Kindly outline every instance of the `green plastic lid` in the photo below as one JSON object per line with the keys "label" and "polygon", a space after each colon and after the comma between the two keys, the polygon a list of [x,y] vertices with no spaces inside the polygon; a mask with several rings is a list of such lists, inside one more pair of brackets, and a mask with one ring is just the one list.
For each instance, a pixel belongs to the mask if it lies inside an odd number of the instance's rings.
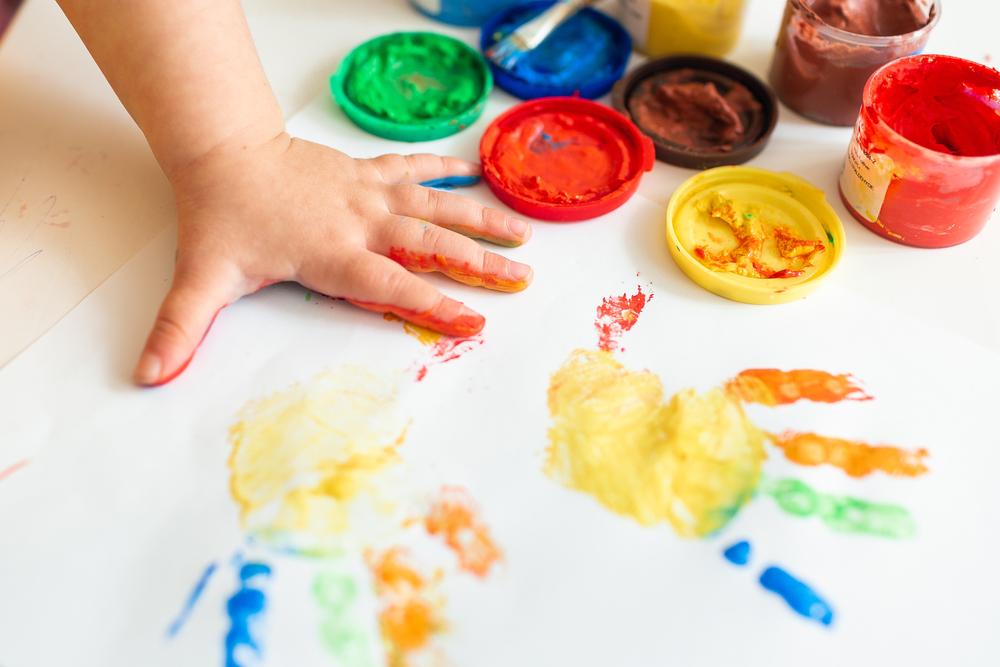
{"label": "green plastic lid", "polygon": [[493,85],[492,74],[483,57],[471,47],[453,38],[429,32],[405,32],[380,36],[362,44],[348,54],[329,82],[334,99],[352,121],[367,132],[387,139],[412,142],[434,140],[457,133],[473,123],[481,114]]}

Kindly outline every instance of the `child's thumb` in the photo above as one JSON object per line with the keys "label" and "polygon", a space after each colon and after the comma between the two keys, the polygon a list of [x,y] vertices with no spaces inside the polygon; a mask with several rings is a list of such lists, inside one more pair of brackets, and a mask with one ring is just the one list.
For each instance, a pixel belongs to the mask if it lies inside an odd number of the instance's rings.
{"label": "child's thumb", "polygon": [[149,336],[135,371],[134,380],[137,384],[157,386],[172,380],[186,368],[197,348],[206,335],[218,312],[230,302],[228,282],[218,272],[214,276],[196,275],[183,271],[179,264],[175,270],[173,284],[160,309],[152,331]]}

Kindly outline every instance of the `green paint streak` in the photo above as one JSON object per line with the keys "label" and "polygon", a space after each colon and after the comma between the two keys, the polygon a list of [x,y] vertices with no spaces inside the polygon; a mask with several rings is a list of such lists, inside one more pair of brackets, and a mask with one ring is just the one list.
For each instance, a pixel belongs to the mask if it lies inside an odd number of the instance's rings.
{"label": "green paint streak", "polygon": [[854,498],[819,493],[800,481],[791,478],[762,482],[759,492],[774,498],[784,512],[803,518],[817,515],[832,529],[842,533],[870,535],[898,539],[912,537],[916,531],[915,522],[907,510],[898,506],[874,503]]}
{"label": "green paint streak", "polygon": [[311,292],[308,292],[306,296],[306,300],[307,302],[311,300]]}
{"label": "green paint streak", "polygon": [[320,636],[327,649],[337,658],[340,663],[352,667],[373,667],[368,635],[353,610],[353,603],[357,595],[357,587],[352,579],[343,574],[326,571],[318,574],[313,584],[313,594],[321,612]]}
{"label": "green paint streak", "polygon": [[354,54],[352,67],[346,78],[345,92],[354,103],[374,115],[402,124],[414,124],[424,121],[455,117],[471,108],[483,93],[485,85],[483,70],[476,54],[463,44],[441,36],[423,33],[394,35],[375,40],[359,48]]}

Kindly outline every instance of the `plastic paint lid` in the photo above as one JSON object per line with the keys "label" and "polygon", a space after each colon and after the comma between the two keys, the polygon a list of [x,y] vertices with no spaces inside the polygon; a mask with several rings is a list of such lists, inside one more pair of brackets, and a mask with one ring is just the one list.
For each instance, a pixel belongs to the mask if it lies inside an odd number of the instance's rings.
{"label": "plastic paint lid", "polygon": [[514,107],[495,119],[486,130],[480,144],[480,158],[486,183],[500,200],[520,213],[540,219],[556,221],[579,221],[601,216],[623,205],[637,190],[643,172],[650,171],[655,161],[653,145],[628,119],[613,109],[588,100],[570,97],[558,97],[528,101]]}
{"label": "plastic paint lid", "polygon": [[[724,61],[709,57],[685,55],[655,59],[637,68],[615,85],[612,94],[612,105],[634,121],[642,132],[652,139],[655,146],[657,159],[681,167],[700,170],[727,165],[742,164],[759,154],[766,146],[778,121],[778,102],[772,90],[750,72]],[[652,83],[672,73],[691,72],[691,82],[712,83],[720,95],[726,96],[736,83],[743,86],[760,108],[741,111],[738,116],[744,128],[744,135],[732,143],[729,150],[690,147],[669,140],[647,127],[629,110],[634,95],[646,81]]]}
{"label": "plastic paint lid", "polygon": [[[709,170],[691,177],[675,192],[668,206],[666,232],[670,252],[677,265],[694,281],[709,291],[732,300],[753,304],[779,304],[801,299],[814,292],[837,266],[844,252],[845,235],[841,220],[826,200],[825,193],[808,182],[790,173],[778,173],[756,168],[727,166]],[[759,258],[764,266],[780,271],[785,265],[802,271],[802,275],[789,277],[755,277],[710,268],[704,263],[727,253],[731,259],[740,243],[734,231],[734,224],[763,225],[766,235]],[[798,265],[782,259],[775,243],[776,229],[804,243],[814,243],[817,250],[805,264],[800,260]]]}
{"label": "plastic paint lid", "polygon": [[[540,46],[525,55],[508,71],[491,62],[489,64],[499,88],[523,100],[551,97],[577,95],[590,99],[601,97],[610,91],[615,82],[622,77],[631,54],[631,37],[617,21],[593,9],[585,8],[556,29]],[[527,3],[497,14],[484,23],[481,35],[480,44],[483,51],[555,3],[545,1]]]}
{"label": "plastic paint lid", "polygon": [[347,55],[330,79],[330,88],[336,102],[354,123],[369,133],[391,140],[414,142],[437,139],[457,133],[473,123],[481,115],[494,81],[484,58],[471,47],[451,37],[425,32],[389,34],[375,38],[357,47]]}

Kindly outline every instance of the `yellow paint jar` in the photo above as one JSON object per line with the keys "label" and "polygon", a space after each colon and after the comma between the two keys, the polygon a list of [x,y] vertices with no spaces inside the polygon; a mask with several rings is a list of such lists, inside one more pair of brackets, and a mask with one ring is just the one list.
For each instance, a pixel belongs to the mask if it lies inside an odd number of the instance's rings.
{"label": "yellow paint jar", "polygon": [[657,56],[679,53],[693,53],[714,56],[722,56],[732,50],[738,40],[742,24],[745,0],[619,0],[618,19],[631,35],[635,49],[650,56]]}

